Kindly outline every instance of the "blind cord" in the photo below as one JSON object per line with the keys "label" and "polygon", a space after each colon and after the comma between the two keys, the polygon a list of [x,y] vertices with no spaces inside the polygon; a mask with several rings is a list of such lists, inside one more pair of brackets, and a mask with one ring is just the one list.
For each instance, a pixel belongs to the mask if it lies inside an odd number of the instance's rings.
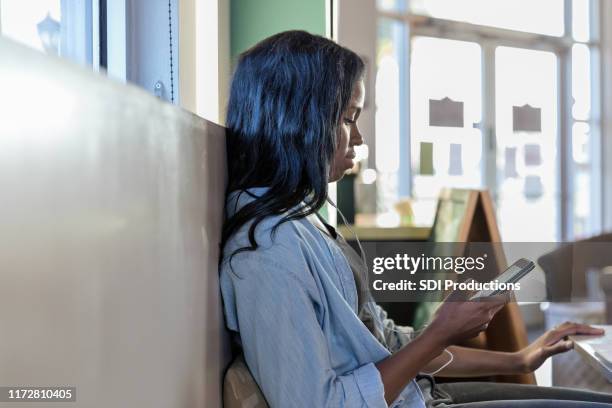
{"label": "blind cord", "polygon": [[169,46],[170,78],[170,99],[173,104],[174,102],[174,75],[173,52],[173,47],[172,24],[172,0],[169,0],[168,3],[169,30]]}

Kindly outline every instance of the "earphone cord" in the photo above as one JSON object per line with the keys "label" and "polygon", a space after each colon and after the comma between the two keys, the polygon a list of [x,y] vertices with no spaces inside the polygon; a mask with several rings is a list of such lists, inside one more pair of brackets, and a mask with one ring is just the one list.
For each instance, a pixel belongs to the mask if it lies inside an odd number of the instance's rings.
{"label": "earphone cord", "polygon": [[[337,212],[340,216],[345,226],[350,232],[354,240],[357,244],[360,252],[360,257],[363,264],[364,270],[366,273],[364,277],[366,281],[366,287],[368,287],[367,282],[367,273],[368,269],[367,262],[365,256],[365,252],[359,239],[357,235],[354,231],[350,226],[342,212],[338,208],[336,204],[328,197],[327,202],[336,209]],[[454,356],[446,347],[443,351],[449,355],[449,360],[436,370],[430,373],[423,372],[423,374],[433,376],[437,374],[447,367],[454,361]],[[391,330],[397,333],[411,337],[411,341],[416,336],[416,332],[408,333],[401,331],[394,326]],[[369,291],[367,291],[368,300],[367,304],[373,301],[370,296]],[[417,333],[425,329],[426,325],[421,329]]]}
{"label": "earphone cord", "polygon": [[423,374],[433,376],[437,374],[447,367],[452,363],[454,359],[454,355],[447,349],[445,347],[444,352],[447,353],[449,356],[449,360],[436,370],[430,373],[422,372]]}
{"label": "earphone cord", "polygon": [[364,271],[368,270],[367,266],[367,262],[365,256],[365,252],[361,244],[361,243],[353,229],[350,226],[345,217],[334,202],[328,197],[327,202],[335,208],[337,212],[340,216],[345,226],[350,232],[354,239],[357,244],[360,251],[360,257],[364,267]]}

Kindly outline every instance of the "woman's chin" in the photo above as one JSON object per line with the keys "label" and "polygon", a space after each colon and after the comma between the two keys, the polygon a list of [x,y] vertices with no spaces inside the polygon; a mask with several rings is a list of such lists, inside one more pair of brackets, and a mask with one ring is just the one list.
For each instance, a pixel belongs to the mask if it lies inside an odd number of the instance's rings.
{"label": "woman's chin", "polygon": [[343,176],[343,174],[338,175],[336,174],[331,174],[328,179],[328,183],[331,183],[339,181]]}
{"label": "woman's chin", "polygon": [[350,171],[350,170],[354,168],[355,164],[355,163],[354,159],[350,158],[346,158],[344,164],[344,166],[343,175]]}
{"label": "woman's chin", "polygon": [[355,165],[354,160],[350,159],[346,159],[342,170],[338,169],[331,173],[328,182],[334,182],[338,181],[344,177],[354,166]]}
{"label": "woman's chin", "polygon": [[333,182],[337,182],[341,180],[345,175],[349,173],[349,170],[345,170],[345,171],[332,176],[329,181],[330,183]]}

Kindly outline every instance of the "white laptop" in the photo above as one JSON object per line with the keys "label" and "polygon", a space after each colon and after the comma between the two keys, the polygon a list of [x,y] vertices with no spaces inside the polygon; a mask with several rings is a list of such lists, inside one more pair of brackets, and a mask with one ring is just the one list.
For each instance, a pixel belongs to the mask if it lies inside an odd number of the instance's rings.
{"label": "white laptop", "polygon": [[612,325],[594,325],[595,327],[599,327],[605,329],[605,334],[600,336],[569,336],[575,342],[575,350],[581,354],[592,366],[596,368],[606,377],[609,382],[612,382]]}

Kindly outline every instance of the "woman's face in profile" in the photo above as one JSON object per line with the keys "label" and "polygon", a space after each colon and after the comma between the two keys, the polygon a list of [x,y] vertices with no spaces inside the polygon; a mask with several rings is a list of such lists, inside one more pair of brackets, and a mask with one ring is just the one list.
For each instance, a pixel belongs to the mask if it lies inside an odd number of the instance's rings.
{"label": "woman's face in profile", "polygon": [[338,143],[332,161],[330,168],[329,182],[337,181],[342,178],[345,173],[354,166],[355,151],[352,147],[363,144],[363,139],[358,128],[357,121],[363,108],[365,93],[365,88],[363,80],[359,80],[354,86],[352,96],[347,108],[342,114],[338,126],[337,137]]}

